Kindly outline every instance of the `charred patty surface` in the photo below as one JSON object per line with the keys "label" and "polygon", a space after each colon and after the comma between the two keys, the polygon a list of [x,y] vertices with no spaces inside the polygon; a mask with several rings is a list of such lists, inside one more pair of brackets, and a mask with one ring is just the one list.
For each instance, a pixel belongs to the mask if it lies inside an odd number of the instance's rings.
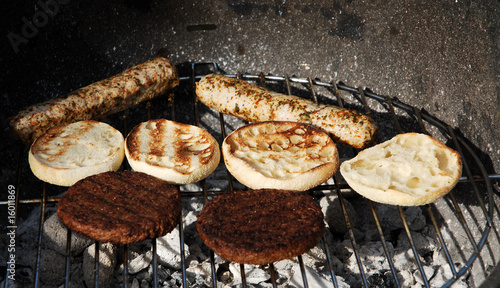
{"label": "charred patty surface", "polygon": [[72,230],[80,233],[98,241],[120,244],[126,244],[141,241],[145,239],[159,237],[168,233],[179,223],[181,215],[181,199],[178,189],[164,181],[152,176],[143,173],[122,171],[123,172],[108,172],[95,175],[85,178],[75,183],[63,196],[59,201],[57,213],[63,223]]}
{"label": "charred patty surface", "polygon": [[317,202],[310,195],[279,190],[264,189],[260,190],[237,191],[219,196],[207,203],[198,217],[197,228],[199,235],[206,245],[223,258],[238,263],[261,265],[294,257],[306,252],[317,244],[324,232],[324,226],[323,215]]}

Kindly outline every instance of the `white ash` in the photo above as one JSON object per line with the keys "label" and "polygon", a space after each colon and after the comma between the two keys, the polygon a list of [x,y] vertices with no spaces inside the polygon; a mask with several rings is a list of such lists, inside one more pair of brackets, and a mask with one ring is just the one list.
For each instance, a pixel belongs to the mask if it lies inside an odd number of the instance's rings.
{"label": "white ash", "polygon": [[[56,251],[62,254],[66,254],[67,238],[67,230],[63,223],[60,220],[56,212],[52,214],[53,215],[48,216],[44,223],[43,227],[44,237],[43,241],[44,245],[48,248]],[[71,240],[70,247],[71,255],[76,255],[82,253],[85,248],[95,242],[91,239],[79,233],[71,231]]]}
{"label": "white ash", "polygon": [[[116,266],[117,260],[117,247],[110,243],[99,243],[99,268],[98,281],[99,287],[105,287],[103,288],[111,287],[111,283],[113,282],[113,272]],[[98,243],[94,243],[86,249],[83,255],[83,266],[84,280],[88,287],[92,287],[95,286],[95,272],[96,244]]]}
{"label": "white ash", "polygon": [[[320,204],[324,216],[329,228],[335,233],[344,234],[348,232],[348,229],[344,217],[338,217],[343,215],[343,210],[338,197],[332,195],[330,196],[326,196],[321,199]],[[356,226],[357,218],[356,211],[352,205],[348,201],[344,201],[344,205],[346,210],[349,221],[352,227]]]}
{"label": "white ash", "polygon": [[[397,206],[374,203],[375,210],[378,216],[380,223],[383,223],[384,228],[391,230],[396,230],[404,227],[403,222],[400,216],[399,210]],[[403,207],[402,209],[405,215],[406,220],[410,229],[413,230],[419,230],[424,228],[426,224],[426,218],[422,211],[421,207]]]}
{"label": "white ash", "polygon": [[[179,238],[179,230],[180,229],[176,228],[166,235],[162,237],[157,238],[157,248],[158,262],[163,265],[169,268],[177,269],[181,269],[182,267],[180,251],[181,246]],[[190,254],[188,245],[184,243],[184,257],[188,257]]]}
{"label": "white ash", "polygon": [[[134,256],[128,263],[128,273],[132,274],[136,274],[144,270],[150,266],[151,262],[153,259],[153,252],[150,250],[146,251],[148,252],[142,253],[136,253],[132,252],[130,253],[135,255]],[[124,266],[123,262],[120,266],[120,270],[123,271],[124,267]]]}

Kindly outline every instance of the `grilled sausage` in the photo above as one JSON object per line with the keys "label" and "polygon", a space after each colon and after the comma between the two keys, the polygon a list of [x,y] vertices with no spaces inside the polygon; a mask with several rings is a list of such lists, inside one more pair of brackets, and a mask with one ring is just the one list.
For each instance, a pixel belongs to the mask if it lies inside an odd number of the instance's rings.
{"label": "grilled sausage", "polygon": [[16,115],[10,118],[9,125],[15,135],[28,145],[50,128],[61,124],[65,124],[83,120],[98,120],[133,106],[143,101],[151,99],[164,93],[179,84],[178,72],[169,60],[162,57],[154,59],[129,68],[117,75],[89,85],[64,95],[53,98],[45,102],[33,105],[22,110]]}
{"label": "grilled sausage", "polygon": [[205,76],[197,83],[196,92],[198,99],[206,105],[222,113],[238,117],[251,122],[274,121],[295,121],[314,125],[328,132],[334,141],[352,146],[356,148],[364,148],[374,140],[378,127],[371,118],[355,110],[341,108],[334,106],[317,104],[311,101],[295,96],[280,94],[249,83],[245,81],[220,75],[211,74]]}

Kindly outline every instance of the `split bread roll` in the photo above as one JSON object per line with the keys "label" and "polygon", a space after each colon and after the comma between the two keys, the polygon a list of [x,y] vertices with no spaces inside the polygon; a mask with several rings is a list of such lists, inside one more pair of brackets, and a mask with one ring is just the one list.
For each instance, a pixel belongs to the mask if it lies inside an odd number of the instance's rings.
{"label": "split bread roll", "polygon": [[279,189],[295,191],[304,191],[312,188],[326,181],[334,175],[339,165],[339,158],[337,148],[331,138],[323,131],[310,125],[295,122],[283,121],[267,121],[243,126],[232,133],[223,141],[222,148],[225,163],[228,170],[239,182],[253,189]]}
{"label": "split bread roll", "polygon": [[133,170],[148,174],[164,180],[173,184],[185,184],[197,182],[205,178],[217,168],[220,160],[220,149],[218,143],[209,132],[201,128],[194,126],[164,119],[156,119],[141,123],[132,129],[125,141],[125,154],[130,165]]}
{"label": "split bread roll", "polygon": [[398,135],[387,141],[362,151],[355,157],[341,164],[340,171],[350,187],[358,193],[373,201],[388,204],[406,206],[418,206],[434,202],[448,193],[457,184],[462,172],[462,165],[459,153],[453,150],[432,137],[422,134],[412,133]]}
{"label": "split bread roll", "polygon": [[39,137],[35,141],[30,147],[28,159],[30,167],[35,176],[44,181],[53,184],[63,186],[70,186],[79,180],[92,175],[105,172],[118,170],[124,158],[124,138],[120,131],[105,123],[92,120],[86,120],[69,124],[52,127]]}

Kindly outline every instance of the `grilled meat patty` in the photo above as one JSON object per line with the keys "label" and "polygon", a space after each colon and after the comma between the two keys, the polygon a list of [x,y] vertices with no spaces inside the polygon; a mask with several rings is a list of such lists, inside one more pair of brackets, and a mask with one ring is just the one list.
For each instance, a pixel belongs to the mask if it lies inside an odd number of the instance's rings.
{"label": "grilled meat patty", "polygon": [[164,181],[140,172],[109,172],[93,175],[79,181],[72,186],[68,190],[59,201],[57,213],[61,220],[68,228],[98,241],[120,244],[126,244],[141,241],[145,239],[159,237],[168,233],[179,223],[181,215],[181,199],[178,189]]}
{"label": "grilled meat patty", "polygon": [[83,120],[99,120],[107,116],[129,108],[142,102],[163,94],[168,90],[178,85],[179,81],[177,70],[167,58],[160,57],[134,66],[114,76],[44,102],[27,107],[19,112],[9,120],[9,125],[12,132],[26,144],[30,144],[38,137],[51,127]]}
{"label": "grilled meat patty", "polygon": [[291,121],[311,124],[320,128],[331,134],[334,141],[352,146],[356,148],[364,148],[374,141],[378,128],[374,121],[369,117],[355,110],[345,109],[330,105],[322,105],[296,96],[280,94],[249,83],[245,81],[221,75],[210,74],[205,76],[197,83],[196,92],[198,99],[206,105],[222,113],[238,117],[250,122],[275,121]]}
{"label": "grilled meat patty", "polygon": [[222,257],[233,262],[258,265],[270,263],[294,257],[306,252],[317,245],[324,232],[323,215],[319,206],[313,198],[307,194],[295,193],[290,191],[262,189],[258,190],[238,191],[219,196],[207,203],[198,217],[197,228],[200,237],[208,247]]}

